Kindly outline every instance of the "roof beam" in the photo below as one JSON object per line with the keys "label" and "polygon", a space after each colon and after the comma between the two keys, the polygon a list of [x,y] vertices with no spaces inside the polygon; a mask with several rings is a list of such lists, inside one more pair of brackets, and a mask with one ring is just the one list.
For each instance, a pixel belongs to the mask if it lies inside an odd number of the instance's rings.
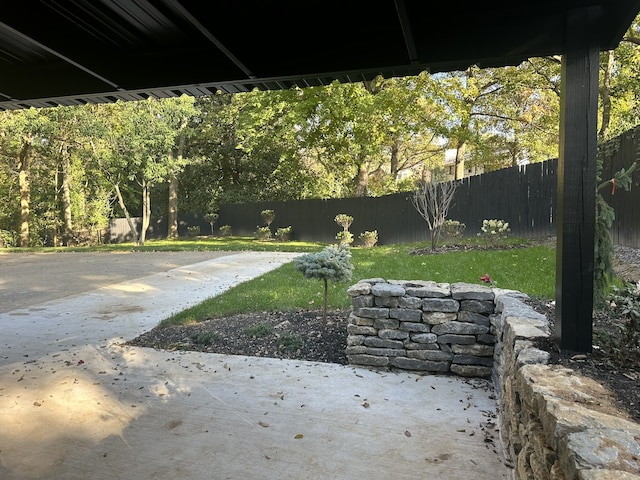
{"label": "roof beam", "polygon": [[255,79],[256,77],[249,68],[242,63],[237,57],[186,9],[177,0],[163,0],[167,5],[182,16],[185,20],[193,26],[206,38],[212,43],[228,58],[251,79]]}
{"label": "roof beam", "polygon": [[55,50],[41,43],[4,23],[0,21],[0,29],[9,32],[22,40],[31,44],[45,51],[58,58],[64,62],[71,65],[118,90],[122,90],[120,86],[108,79],[84,66]]}
{"label": "roof beam", "polygon": [[407,50],[410,62],[414,64],[418,63],[419,59],[412,32],[404,0],[395,0],[396,8]]}

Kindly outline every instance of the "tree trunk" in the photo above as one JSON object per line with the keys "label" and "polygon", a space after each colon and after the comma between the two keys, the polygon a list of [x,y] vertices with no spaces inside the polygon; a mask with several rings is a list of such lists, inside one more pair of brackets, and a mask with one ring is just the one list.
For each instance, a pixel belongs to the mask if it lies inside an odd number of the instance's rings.
{"label": "tree trunk", "polygon": [[455,181],[459,179],[458,170],[459,165],[463,160],[464,158],[465,142],[459,142],[456,147],[456,153],[454,165],[453,180]]}
{"label": "tree trunk", "polygon": [[115,190],[118,200],[119,204],[123,211],[131,232],[134,243],[138,244],[137,243],[137,236],[138,236],[135,225],[134,225],[129,213],[124,202],[118,183],[114,185]]}
{"label": "tree trunk", "polygon": [[150,187],[149,183],[145,180],[143,180],[142,185],[142,225],[140,233],[139,241],[139,245],[144,245],[146,240],[146,233],[150,223],[150,216],[151,212],[150,203]]}
{"label": "tree trunk", "polygon": [[73,231],[71,206],[70,183],[69,177],[70,161],[67,145],[63,143],[60,150],[62,163],[62,195],[64,219],[64,244],[69,247],[69,243],[72,239]]}
{"label": "tree trunk", "polygon": [[602,108],[602,118],[601,127],[597,135],[602,139],[605,135],[609,126],[611,117],[611,98],[610,94],[611,78],[614,66],[614,51],[606,52],[606,66],[603,77],[600,93]]}
{"label": "tree trunk", "polygon": [[399,167],[399,159],[398,155],[399,151],[397,140],[396,142],[395,138],[391,147],[390,166],[390,174],[395,183],[398,179]]}
{"label": "tree trunk", "polygon": [[355,197],[365,197],[368,189],[368,176],[369,174],[366,162],[361,162],[358,167],[358,171],[356,179]]}
{"label": "tree trunk", "polygon": [[175,177],[171,177],[169,181],[169,194],[168,217],[168,238],[177,238],[178,236],[177,203],[178,205],[178,179]]}
{"label": "tree trunk", "polygon": [[[169,194],[168,217],[168,238],[177,238],[178,236],[178,177],[175,173],[169,180]],[[181,163],[183,156],[185,144],[185,138],[184,134],[180,134],[178,140],[177,160]],[[173,156],[173,152],[170,152],[170,156]]]}
{"label": "tree trunk", "polygon": [[28,143],[24,143],[19,153],[18,160],[19,179],[21,222],[19,243],[20,247],[29,247],[29,241],[30,204],[30,183],[29,172],[31,156],[31,145]]}

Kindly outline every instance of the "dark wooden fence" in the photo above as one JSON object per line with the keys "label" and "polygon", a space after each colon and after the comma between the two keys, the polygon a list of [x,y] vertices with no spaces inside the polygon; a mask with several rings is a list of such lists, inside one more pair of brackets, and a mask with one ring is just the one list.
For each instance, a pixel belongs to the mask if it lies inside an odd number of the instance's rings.
{"label": "dark wooden fence", "polygon": [[[405,192],[385,196],[357,198],[279,202],[261,202],[248,204],[226,205],[220,209],[217,225],[230,225],[235,235],[252,235],[262,223],[261,212],[266,209],[273,209],[276,217],[271,226],[273,231],[280,227],[292,226],[293,239],[332,242],[341,228],[334,220],[337,214],[343,213],[352,216],[354,220],[350,228],[357,242],[359,235],[365,231],[377,230],[380,244],[402,243],[427,240],[429,236],[426,222],[412,205],[412,192]],[[555,204],[556,161],[549,161],[512,169],[506,169],[479,176],[465,178],[457,188],[448,218],[460,221],[466,225],[465,235],[474,235],[479,232],[483,219],[501,219],[509,221],[513,235],[531,237],[542,237],[554,234],[553,215]]]}
{"label": "dark wooden fence", "polygon": [[[640,186],[638,182],[640,178],[640,165],[633,175],[633,181],[630,191],[625,191],[620,188],[613,189],[613,185],[607,185],[601,192],[606,202],[613,207],[615,214],[615,219],[611,229],[613,244],[636,248],[640,248]],[[601,177],[603,181],[613,178],[614,174],[623,168],[627,170],[634,161],[640,163],[640,126],[639,126],[617,137],[606,144],[600,151],[604,158]]]}
{"label": "dark wooden fence", "polygon": [[[412,192],[405,192],[385,196],[339,199],[259,202],[253,203],[225,205],[221,207],[213,234],[219,235],[219,226],[230,225],[233,235],[252,236],[263,223],[261,212],[267,209],[275,210],[275,219],[271,225],[273,233],[278,228],[292,226],[292,240],[333,242],[341,227],[333,220],[337,214],[344,213],[355,218],[350,230],[354,235],[356,245],[361,232],[377,230],[380,245],[428,240],[429,236],[426,222],[417,212],[411,201]],[[448,217],[466,224],[465,236],[472,236],[479,233],[483,219],[501,219],[510,222],[512,235],[530,238],[542,238],[555,235],[557,172],[557,159],[523,166],[508,168],[464,179],[458,187]],[[614,207],[616,218],[612,230],[614,244],[640,248],[640,190],[635,180],[630,192],[618,188],[613,196],[609,187],[602,191],[604,198]],[[599,151],[604,158],[602,178],[606,180],[622,168],[628,168],[640,155],[640,126],[605,144]],[[198,226],[202,235],[211,235],[211,228],[202,215],[180,216],[179,235],[186,236],[188,226]],[[123,218],[112,221],[110,236],[112,242],[130,240],[129,228]],[[164,238],[167,231],[166,218],[153,220],[147,238]],[[633,178],[640,178],[639,172]]]}

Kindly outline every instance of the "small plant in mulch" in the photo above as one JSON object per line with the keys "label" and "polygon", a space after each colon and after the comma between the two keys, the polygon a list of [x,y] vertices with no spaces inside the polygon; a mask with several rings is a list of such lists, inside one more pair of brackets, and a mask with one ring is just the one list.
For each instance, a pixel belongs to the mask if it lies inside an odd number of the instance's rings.
{"label": "small plant in mulch", "polygon": [[277,344],[279,350],[287,353],[291,353],[295,352],[299,350],[303,347],[303,341],[301,337],[296,334],[284,333],[278,338]]}
{"label": "small plant in mulch", "polygon": [[201,332],[191,336],[192,342],[197,345],[207,346],[211,345],[220,339],[220,336],[214,332]]}
{"label": "small plant in mulch", "polygon": [[622,346],[638,354],[638,349],[640,349],[640,283],[625,282],[623,287],[613,287],[613,292],[610,298],[610,308],[613,314],[622,320],[621,333]]}
{"label": "small plant in mulch", "polygon": [[248,336],[258,338],[267,336],[273,333],[273,327],[267,324],[259,323],[261,324],[256,324],[249,327],[243,330],[243,333]]}

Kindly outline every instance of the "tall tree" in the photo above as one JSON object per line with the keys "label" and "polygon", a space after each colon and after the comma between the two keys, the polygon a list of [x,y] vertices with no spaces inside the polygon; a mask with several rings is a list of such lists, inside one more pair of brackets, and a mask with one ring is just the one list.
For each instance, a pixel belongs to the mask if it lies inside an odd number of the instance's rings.
{"label": "tall tree", "polygon": [[48,125],[47,119],[42,117],[37,110],[33,109],[4,112],[0,113],[0,148],[1,154],[5,161],[13,165],[11,169],[14,175],[14,181],[17,181],[19,194],[19,246],[24,247],[29,246],[31,242],[31,235],[30,226],[32,221],[31,212],[31,174],[34,160],[41,159],[39,154]]}

